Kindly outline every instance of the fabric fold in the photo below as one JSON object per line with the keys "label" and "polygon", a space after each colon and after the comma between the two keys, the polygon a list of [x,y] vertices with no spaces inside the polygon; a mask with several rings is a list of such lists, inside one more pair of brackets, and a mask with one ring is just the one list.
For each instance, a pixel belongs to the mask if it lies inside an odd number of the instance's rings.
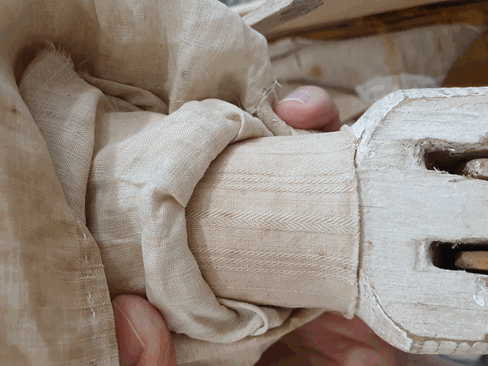
{"label": "fabric fold", "polygon": [[207,282],[218,296],[260,304],[290,308],[315,307],[342,312],[346,317],[353,318],[357,298],[357,280],[359,225],[357,185],[354,162],[355,138],[347,127],[340,132],[300,136],[260,138],[231,145],[214,160],[195,190],[186,211],[189,245]]}
{"label": "fabric fold", "polygon": [[[72,0],[59,4],[54,1],[8,1],[0,5],[0,29],[6,41],[0,55],[0,112],[2,148],[0,196],[2,219],[1,291],[2,295],[0,337],[2,358],[13,364],[118,364],[110,295],[133,293],[145,296],[159,309],[173,332],[179,364],[226,364],[233,349],[240,365],[250,365],[272,341],[320,314],[321,310],[293,309],[307,307],[330,308],[351,317],[355,305],[358,238],[357,193],[354,166],[354,140],[347,130],[333,134],[297,136],[302,133],[289,127],[273,113],[273,81],[265,40],[222,4],[208,0],[171,1]],[[33,348],[40,359],[33,361]]]}
{"label": "fabric fold", "polygon": [[[168,116],[149,112],[114,113],[106,114],[97,127],[94,157],[87,197],[88,227],[99,245],[106,268],[107,277],[112,294],[132,292],[146,295],[152,304],[159,308],[172,331],[186,334],[193,338],[219,342],[231,342],[256,333],[268,320],[261,316],[262,311],[254,311],[241,307],[230,310],[218,302],[209,286],[202,278],[199,267],[188,247],[185,208],[197,184],[214,158],[233,140],[271,134],[258,119],[226,102],[214,100],[190,102]],[[100,148],[97,141],[109,141]],[[287,317],[280,316],[282,322]]]}

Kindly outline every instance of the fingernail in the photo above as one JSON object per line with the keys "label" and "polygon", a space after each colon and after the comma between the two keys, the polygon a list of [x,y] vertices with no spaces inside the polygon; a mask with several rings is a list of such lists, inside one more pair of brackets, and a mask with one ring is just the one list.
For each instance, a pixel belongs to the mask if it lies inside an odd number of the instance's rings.
{"label": "fingernail", "polygon": [[299,89],[286,96],[280,103],[280,104],[284,102],[291,101],[296,101],[305,104],[310,100],[311,96],[311,94],[305,89]]}

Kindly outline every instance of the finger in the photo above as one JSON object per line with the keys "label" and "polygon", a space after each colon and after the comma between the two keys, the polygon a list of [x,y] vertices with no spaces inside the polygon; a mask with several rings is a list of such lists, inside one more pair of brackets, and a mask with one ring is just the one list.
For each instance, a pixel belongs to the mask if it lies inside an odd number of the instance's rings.
{"label": "finger", "polygon": [[394,362],[386,352],[364,348],[357,347],[349,351],[343,364],[345,366],[393,366]]}
{"label": "finger", "polygon": [[301,337],[314,345],[307,346],[313,349],[314,352],[307,351],[310,354],[314,353],[332,358],[336,364],[344,366],[393,366],[395,362],[394,354],[390,352],[387,348],[375,348],[340,335],[326,330],[321,332],[319,336],[315,334],[311,336],[303,335]]}
{"label": "finger", "polygon": [[338,131],[340,127],[339,113],[337,107],[327,92],[321,88],[313,86],[306,86],[299,88],[287,96],[279,103],[275,107],[275,112],[281,119],[294,128],[305,129],[312,129],[327,132]]}
{"label": "finger", "polygon": [[374,333],[364,322],[357,317],[349,320],[336,313],[326,312],[311,322],[294,331],[299,339],[307,340],[309,347],[322,354],[331,356],[339,364],[345,366],[353,366],[358,365],[367,366],[374,365],[391,366],[395,365],[395,349],[389,345],[378,337]]}
{"label": "finger", "polygon": [[354,341],[363,343],[374,347],[378,346],[380,339],[360,318],[356,317],[349,320],[337,313],[330,312],[326,312],[316,319],[314,325],[348,338]]}
{"label": "finger", "polygon": [[305,328],[301,327],[283,337],[280,341],[270,347],[264,354],[258,365],[277,365],[284,366],[317,364],[331,366],[391,366],[395,365],[394,356],[383,350],[377,350],[330,331],[330,330]]}
{"label": "finger", "polygon": [[176,366],[176,356],[169,332],[160,313],[147,301],[141,297],[133,295],[119,295],[112,302],[114,313],[117,340],[119,351],[120,364],[126,366]]}
{"label": "finger", "polygon": [[347,366],[364,365],[386,365],[390,366],[395,364],[395,348],[390,345],[377,336],[360,318],[356,317],[350,320],[346,319],[338,314],[332,313],[324,313],[320,318],[321,324],[324,328],[346,340],[350,341],[348,351],[342,355],[341,363]]}
{"label": "finger", "polygon": [[393,366],[392,360],[386,351],[374,349],[333,333],[326,332],[312,346],[315,353],[332,358],[336,364],[346,366]]}

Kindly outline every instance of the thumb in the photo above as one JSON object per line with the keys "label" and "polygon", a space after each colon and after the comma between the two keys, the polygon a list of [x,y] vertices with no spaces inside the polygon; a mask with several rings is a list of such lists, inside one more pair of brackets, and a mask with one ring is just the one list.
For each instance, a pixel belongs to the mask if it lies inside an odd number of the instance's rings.
{"label": "thumb", "polygon": [[327,132],[338,131],[340,127],[339,112],[337,107],[327,92],[323,88],[312,86],[307,86],[299,88],[287,96],[280,102],[276,106],[274,110],[277,115],[285,122],[294,128],[303,129],[312,129]]}
{"label": "thumb", "polygon": [[119,295],[112,302],[114,313],[116,334],[119,352],[120,365],[127,366],[176,366],[176,356],[169,332],[160,313],[148,301],[141,297],[133,295]]}

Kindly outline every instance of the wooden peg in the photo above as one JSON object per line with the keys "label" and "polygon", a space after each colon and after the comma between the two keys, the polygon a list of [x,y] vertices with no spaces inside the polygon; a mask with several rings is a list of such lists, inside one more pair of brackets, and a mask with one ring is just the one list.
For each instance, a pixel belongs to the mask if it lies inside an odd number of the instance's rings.
{"label": "wooden peg", "polygon": [[456,267],[461,269],[485,272],[485,270],[488,274],[488,251],[471,251],[469,252],[462,252],[457,254],[455,263]]}
{"label": "wooden peg", "polygon": [[466,163],[462,171],[464,175],[473,178],[479,179],[488,180],[488,159],[484,158],[486,159],[473,159]]}

